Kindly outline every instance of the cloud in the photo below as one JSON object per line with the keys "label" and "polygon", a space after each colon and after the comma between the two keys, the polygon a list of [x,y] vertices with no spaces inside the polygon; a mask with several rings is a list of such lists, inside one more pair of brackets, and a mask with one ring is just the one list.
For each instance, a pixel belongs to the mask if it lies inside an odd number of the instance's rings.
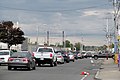
{"label": "cloud", "polygon": [[[28,9],[33,10],[33,11],[17,10],[7,8],[3,8],[0,10],[1,20],[11,20],[16,23],[18,21],[21,28],[25,33],[25,35],[33,38],[34,40],[34,38],[37,34],[38,26],[39,28],[39,36],[41,37],[46,36],[46,31],[50,31],[51,38],[52,37],[61,37],[62,30],[63,31],[65,31],[66,36],[70,38],[73,42],[75,42],[74,39],[75,40],[79,41],[81,36],[79,35],[84,34],[85,38],[86,39],[95,42],[95,40],[100,39],[97,41],[104,39],[104,34],[106,33],[102,30],[106,27],[103,25],[106,25],[106,20],[102,19],[106,17],[106,13],[111,11],[110,9],[106,10],[107,9],[98,9],[100,8],[94,9],[85,9],[75,11],[71,9],[77,9],[92,6],[96,5],[98,4],[92,4],[95,3],[103,4],[101,3],[106,1],[92,0],[93,1],[87,0],[52,0],[54,1],[49,0],[45,1],[47,0],[41,1],[43,0],[37,0],[33,2],[33,0],[19,0],[21,1],[13,0],[12,1],[6,0],[8,1],[3,1],[0,3],[5,3],[1,5],[7,5],[8,7],[12,7],[16,6],[17,8]],[[39,12],[44,10],[46,11],[53,10],[70,10],[72,11],[67,11],[49,12]],[[35,10],[39,10],[38,11],[34,11]],[[110,25],[111,26],[112,22]],[[87,41],[86,42],[88,45]],[[97,44],[96,42],[95,44]],[[92,3],[89,3],[90,2]],[[44,25],[45,24],[47,25]],[[72,38],[73,36],[73,39]]]}

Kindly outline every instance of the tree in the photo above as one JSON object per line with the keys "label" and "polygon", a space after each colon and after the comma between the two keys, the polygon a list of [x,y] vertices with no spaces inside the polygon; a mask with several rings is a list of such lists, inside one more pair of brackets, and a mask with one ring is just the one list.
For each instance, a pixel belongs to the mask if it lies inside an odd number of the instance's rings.
{"label": "tree", "polygon": [[13,24],[14,25],[12,21],[3,21],[2,23],[1,21],[0,28],[0,42],[7,43],[8,44],[8,48],[10,48],[10,46],[20,44],[22,44],[25,39],[24,36],[23,38],[24,33],[19,27],[17,28],[13,28]]}
{"label": "tree", "polygon": [[80,42],[76,43],[75,44],[76,50],[79,51],[80,49]]}
{"label": "tree", "polygon": [[65,43],[65,47],[71,47],[71,45],[69,40],[66,40]]}

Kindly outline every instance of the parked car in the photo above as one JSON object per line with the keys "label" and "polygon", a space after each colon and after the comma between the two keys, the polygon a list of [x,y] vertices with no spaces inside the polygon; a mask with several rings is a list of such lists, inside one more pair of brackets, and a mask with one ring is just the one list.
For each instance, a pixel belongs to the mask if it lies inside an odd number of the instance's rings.
{"label": "parked car", "polygon": [[85,58],[92,57],[92,52],[91,51],[87,51],[85,54],[84,58],[85,56]]}
{"label": "parked car", "polygon": [[108,52],[109,51],[105,51],[101,52],[96,52],[92,57],[96,60],[99,58],[113,58],[114,60],[114,53]]}
{"label": "parked car", "polygon": [[76,60],[79,58],[78,53],[80,52],[73,52],[74,56]]}
{"label": "parked car", "polygon": [[8,50],[0,50],[0,65],[3,64],[7,64],[8,62],[8,58],[14,53],[12,51]]}
{"label": "parked car", "polygon": [[74,54],[71,52],[68,53],[68,54],[70,58],[70,61],[73,61],[74,63],[75,59]]}
{"label": "parked car", "polygon": [[68,63],[70,62],[70,58],[67,51],[63,51],[63,49],[61,52],[64,58],[64,60],[67,64]]}
{"label": "parked car", "polygon": [[33,54],[35,58],[36,62],[38,65],[39,66],[41,66],[41,64],[50,64],[51,67],[56,66],[57,66],[57,56],[55,52],[55,49],[53,47],[49,47],[45,46],[43,47],[38,47],[37,51],[35,52],[33,52]]}
{"label": "parked car", "polygon": [[82,51],[81,54],[82,58],[85,58],[86,55],[86,51]]}
{"label": "parked car", "polygon": [[82,53],[79,52],[77,55],[78,57],[78,59],[82,59],[83,57]]}
{"label": "parked car", "polygon": [[56,53],[57,55],[57,63],[61,63],[64,64],[64,58],[61,52]]}
{"label": "parked car", "polygon": [[30,52],[26,51],[22,51],[20,52],[16,52],[11,55],[11,57],[9,57],[8,62],[8,70],[11,70],[13,67],[14,69],[21,68],[27,68],[29,70],[33,69],[34,71],[36,68],[35,59],[34,58]]}

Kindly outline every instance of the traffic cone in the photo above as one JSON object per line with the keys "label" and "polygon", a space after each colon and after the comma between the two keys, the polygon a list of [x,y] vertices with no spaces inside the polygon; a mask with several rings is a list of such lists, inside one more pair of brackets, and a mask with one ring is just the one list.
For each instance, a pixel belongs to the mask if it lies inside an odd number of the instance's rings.
{"label": "traffic cone", "polygon": [[91,75],[87,72],[81,72],[81,75]]}

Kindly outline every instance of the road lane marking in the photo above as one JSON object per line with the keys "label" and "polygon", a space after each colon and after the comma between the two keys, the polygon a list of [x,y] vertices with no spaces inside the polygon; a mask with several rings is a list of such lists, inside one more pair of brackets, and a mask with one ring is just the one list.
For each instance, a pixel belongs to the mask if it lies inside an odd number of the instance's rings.
{"label": "road lane marking", "polygon": [[84,75],[84,78],[83,76],[81,80],[84,80],[88,75]]}

